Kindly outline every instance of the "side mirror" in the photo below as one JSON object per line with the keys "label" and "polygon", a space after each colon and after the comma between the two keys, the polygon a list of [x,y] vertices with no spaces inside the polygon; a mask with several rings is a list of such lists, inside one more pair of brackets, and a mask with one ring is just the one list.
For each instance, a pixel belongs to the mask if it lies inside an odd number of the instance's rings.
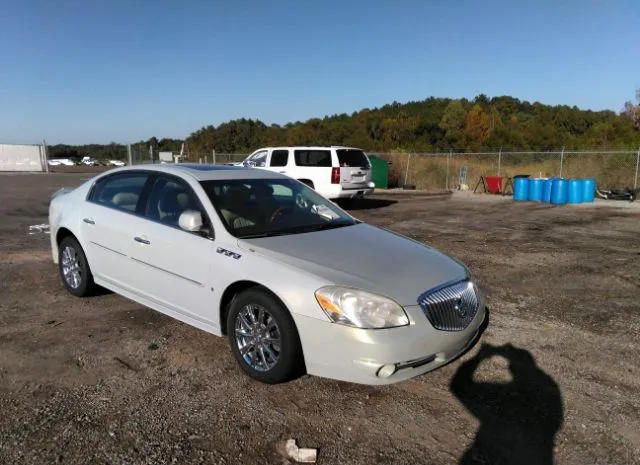
{"label": "side mirror", "polygon": [[191,210],[186,210],[179,216],[179,224],[180,228],[186,231],[191,232],[198,232],[202,229],[203,223],[202,215],[199,211]]}

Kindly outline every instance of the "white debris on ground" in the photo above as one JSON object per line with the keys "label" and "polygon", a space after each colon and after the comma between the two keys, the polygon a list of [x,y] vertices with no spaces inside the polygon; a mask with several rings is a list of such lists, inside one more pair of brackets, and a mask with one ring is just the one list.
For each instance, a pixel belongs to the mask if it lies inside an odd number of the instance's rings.
{"label": "white debris on ground", "polygon": [[28,234],[31,235],[39,234],[43,233],[46,234],[50,234],[50,228],[49,224],[39,224],[37,225],[30,225],[28,230]]}
{"label": "white debris on ground", "polygon": [[316,463],[317,455],[317,449],[313,448],[299,448],[296,444],[296,439],[288,439],[284,445],[283,450],[280,451],[285,457],[297,463]]}

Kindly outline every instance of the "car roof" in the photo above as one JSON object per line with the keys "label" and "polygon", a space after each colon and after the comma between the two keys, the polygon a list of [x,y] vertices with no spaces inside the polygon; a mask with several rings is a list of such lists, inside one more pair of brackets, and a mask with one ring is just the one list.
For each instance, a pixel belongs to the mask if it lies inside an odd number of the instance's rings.
{"label": "car roof", "polygon": [[362,149],[354,147],[342,146],[310,146],[298,145],[296,146],[278,146],[262,147],[251,153],[254,153],[261,150],[268,150],[287,149],[287,150],[304,149],[320,150],[343,149],[354,150],[365,151]]}
{"label": "car roof", "polygon": [[283,179],[288,178],[281,174],[257,168],[247,168],[239,166],[186,163],[173,164],[168,164],[150,165],[135,165],[113,169],[104,173],[112,174],[117,172],[134,171],[150,171],[177,175],[183,177],[188,176],[198,181],[215,180],[250,179]]}

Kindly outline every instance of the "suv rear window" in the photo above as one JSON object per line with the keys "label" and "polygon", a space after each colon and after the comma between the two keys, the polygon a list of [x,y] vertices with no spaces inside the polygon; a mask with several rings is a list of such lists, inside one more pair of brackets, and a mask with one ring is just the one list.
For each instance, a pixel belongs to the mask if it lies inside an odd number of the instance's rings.
{"label": "suv rear window", "polygon": [[295,165],[300,166],[328,167],[332,166],[331,154],[330,150],[294,150]]}
{"label": "suv rear window", "polygon": [[340,167],[359,167],[366,168],[370,167],[369,161],[366,156],[362,150],[346,149],[339,149],[335,152],[337,152]]}

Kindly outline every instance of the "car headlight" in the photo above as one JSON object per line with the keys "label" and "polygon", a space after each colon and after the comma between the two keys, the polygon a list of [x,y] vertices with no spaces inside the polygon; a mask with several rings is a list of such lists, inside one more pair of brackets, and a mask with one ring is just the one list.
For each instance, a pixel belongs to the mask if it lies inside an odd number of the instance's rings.
{"label": "car headlight", "polygon": [[403,308],[391,299],[361,290],[337,286],[328,286],[317,290],[315,296],[320,306],[333,322],[349,326],[368,329],[397,327],[408,325],[409,320]]}

